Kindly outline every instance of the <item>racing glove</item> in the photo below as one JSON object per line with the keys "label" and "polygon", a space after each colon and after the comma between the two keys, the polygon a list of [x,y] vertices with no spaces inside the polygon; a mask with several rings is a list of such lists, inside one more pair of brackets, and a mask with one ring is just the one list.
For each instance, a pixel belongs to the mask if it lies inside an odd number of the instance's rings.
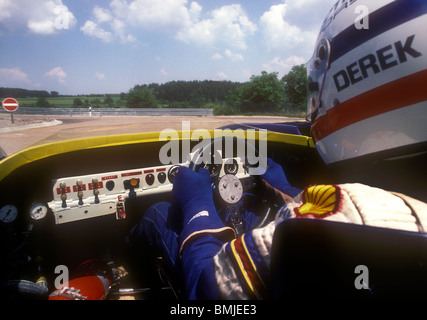
{"label": "racing glove", "polygon": [[182,229],[180,237],[180,253],[185,245],[193,238],[208,234],[212,234],[222,238],[223,236],[227,241],[233,238],[235,234],[233,229],[225,226],[218,216],[214,203],[211,185],[211,180],[209,172],[203,168],[196,172],[186,167],[180,167],[174,179],[172,194],[172,202],[175,207],[176,212],[181,215],[182,225]]}
{"label": "racing glove", "polygon": [[275,194],[277,198],[281,198],[284,203],[288,202],[298,195],[302,190],[301,190],[290,185],[284,172],[281,166],[272,160],[273,159],[267,158],[267,169],[265,173],[261,177],[267,189]]}

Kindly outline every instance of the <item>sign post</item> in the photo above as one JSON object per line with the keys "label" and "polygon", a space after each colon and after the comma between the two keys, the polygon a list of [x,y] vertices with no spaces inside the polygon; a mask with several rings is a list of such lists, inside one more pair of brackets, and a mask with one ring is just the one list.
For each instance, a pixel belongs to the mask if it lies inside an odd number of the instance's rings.
{"label": "sign post", "polygon": [[13,98],[7,98],[2,101],[2,107],[7,111],[11,113],[11,123],[14,123],[13,112],[14,112],[18,109],[19,105],[17,100]]}

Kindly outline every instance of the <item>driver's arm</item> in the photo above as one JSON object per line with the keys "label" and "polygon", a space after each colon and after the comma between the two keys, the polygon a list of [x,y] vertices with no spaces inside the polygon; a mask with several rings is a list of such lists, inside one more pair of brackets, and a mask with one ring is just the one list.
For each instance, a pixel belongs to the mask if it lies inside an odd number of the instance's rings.
{"label": "driver's arm", "polygon": [[[210,291],[205,291],[203,295],[195,289],[200,286],[199,280],[202,278],[206,281],[206,276],[201,277],[202,273],[207,274],[206,269],[212,265],[212,260],[221,248],[223,244],[235,238],[235,233],[233,229],[225,226],[218,216],[213,200],[210,177],[209,172],[205,169],[200,169],[197,173],[186,167],[180,167],[178,172],[174,179],[173,196],[173,205],[178,208],[177,212],[180,212],[183,227],[180,236],[180,254],[182,258],[182,265],[186,294],[189,299],[208,298],[215,298],[209,294],[215,294],[215,290],[214,283],[210,283]],[[213,280],[214,273],[210,273]]]}
{"label": "driver's arm", "polygon": [[[231,248],[233,248],[248,241],[254,236],[261,239],[262,243],[270,238],[274,229],[268,227],[263,230],[249,233],[246,238],[242,237],[231,243],[235,236],[234,230],[225,226],[218,216],[213,200],[209,172],[203,168],[197,173],[183,166],[174,179],[173,204],[179,208],[182,215],[183,227],[180,237],[180,254],[182,258],[183,274],[187,297],[191,299],[218,299],[218,290],[215,275],[214,258],[225,244]],[[289,196],[293,197],[302,190],[290,186],[281,167],[268,158],[268,168],[265,174],[261,176],[262,180],[276,190]]]}

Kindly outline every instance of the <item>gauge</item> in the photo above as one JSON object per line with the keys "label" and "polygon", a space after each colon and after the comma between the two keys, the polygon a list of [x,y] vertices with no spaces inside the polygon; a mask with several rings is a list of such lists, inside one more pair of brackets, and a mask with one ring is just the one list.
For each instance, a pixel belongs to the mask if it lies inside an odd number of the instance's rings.
{"label": "gauge", "polygon": [[18,213],[18,209],[13,205],[4,205],[0,210],[0,221],[6,223],[10,223],[14,221],[17,217]]}
{"label": "gauge", "polygon": [[35,220],[39,220],[44,218],[46,215],[48,211],[48,208],[46,204],[37,202],[32,205],[30,209],[30,217]]}
{"label": "gauge", "polygon": [[168,178],[171,183],[173,183],[174,178],[178,171],[179,167],[180,166],[174,166],[170,168],[168,172]]}
{"label": "gauge", "polygon": [[221,169],[222,165],[218,164],[209,164],[204,167],[209,171],[210,175],[211,178],[215,178],[219,176]]}
{"label": "gauge", "polygon": [[233,175],[237,174],[239,166],[238,165],[237,161],[234,159],[228,159],[224,165],[224,172],[227,174],[233,174]]}

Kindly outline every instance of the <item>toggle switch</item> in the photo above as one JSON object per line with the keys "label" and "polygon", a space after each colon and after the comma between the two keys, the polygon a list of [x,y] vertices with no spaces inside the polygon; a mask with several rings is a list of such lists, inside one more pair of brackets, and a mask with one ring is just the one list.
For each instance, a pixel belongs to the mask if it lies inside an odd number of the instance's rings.
{"label": "toggle switch", "polygon": [[124,183],[124,188],[127,189],[133,190],[135,188],[139,188],[140,179],[138,178],[132,178],[128,180],[125,180]]}
{"label": "toggle switch", "polygon": [[132,188],[136,188],[139,187],[139,179],[137,178],[134,178],[130,179],[129,183]]}
{"label": "toggle switch", "polygon": [[124,188],[128,190],[129,190],[129,197],[131,198],[136,197],[136,193],[134,190],[135,188],[139,188],[140,179],[138,178],[132,178],[128,180],[125,180],[124,183]]}
{"label": "toggle switch", "polygon": [[66,201],[67,197],[66,193],[67,191],[67,187],[65,183],[63,181],[61,184],[60,182],[61,195],[60,197],[62,201],[62,207],[65,208],[67,207]]}
{"label": "toggle switch", "polygon": [[79,200],[78,204],[81,205],[83,205],[83,193],[82,189],[83,183],[81,180],[79,180],[76,182],[77,190],[77,195]]}
{"label": "toggle switch", "polygon": [[62,201],[62,207],[64,208],[68,207],[67,206],[66,202],[67,196],[64,192],[60,197]]}
{"label": "toggle switch", "polygon": [[98,183],[98,179],[94,178],[93,180],[92,178],[93,189],[93,193],[95,197],[95,201],[93,201],[97,204],[99,203],[99,199],[98,195],[99,195]]}
{"label": "toggle switch", "polygon": [[78,191],[77,195],[79,199],[78,205],[79,204],[80,205],[83,205],[83,199],[82,201],[83,197],[83,193],[82,191]]}

